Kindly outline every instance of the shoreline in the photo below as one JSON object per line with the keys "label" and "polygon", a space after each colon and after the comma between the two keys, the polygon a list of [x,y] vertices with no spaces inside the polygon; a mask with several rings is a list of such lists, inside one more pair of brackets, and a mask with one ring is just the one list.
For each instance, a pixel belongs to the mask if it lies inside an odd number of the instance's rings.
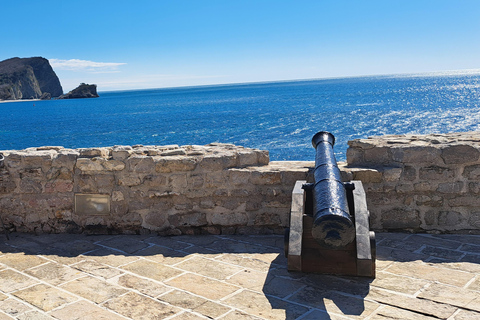
{"label": "shoreline", "polygon": [[18,99],[16,100],[0,100],[0,103],[19,102],[28,102],[43,101],[40,99]]}

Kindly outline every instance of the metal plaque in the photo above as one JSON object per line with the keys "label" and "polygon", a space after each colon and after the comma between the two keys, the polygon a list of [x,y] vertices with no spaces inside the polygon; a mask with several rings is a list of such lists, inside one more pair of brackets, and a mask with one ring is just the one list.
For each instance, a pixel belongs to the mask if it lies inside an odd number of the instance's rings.
{"label": "metal plaque", "polygon": [[110,196],[102,194],[75,194],[75,213],[81,215],[110,215]]}

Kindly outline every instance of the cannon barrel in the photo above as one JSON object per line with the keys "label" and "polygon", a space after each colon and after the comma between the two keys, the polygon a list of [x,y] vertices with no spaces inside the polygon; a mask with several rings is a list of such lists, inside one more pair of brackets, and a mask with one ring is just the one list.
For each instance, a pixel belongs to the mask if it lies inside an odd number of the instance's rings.
{"label": "cannon barrel", "polygon": [[348,204],[345,187],[342,181],[340,171],[337,165],[333,150],[335,139],[331,133],[322,131],[314,135],[312,139],[312,144],[316,151],[314,175],[313,200],[313,216],[312,237],[322,246],[328,248],[336,249],[345,247],[355,239],[356,231],[349,212]]}

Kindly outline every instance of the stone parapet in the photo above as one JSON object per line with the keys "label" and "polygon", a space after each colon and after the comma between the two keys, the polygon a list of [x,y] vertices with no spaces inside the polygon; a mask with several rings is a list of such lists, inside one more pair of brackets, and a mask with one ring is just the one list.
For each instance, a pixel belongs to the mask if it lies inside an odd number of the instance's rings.
{"label": "stone parapet", "polygon": [[132,233],[155,232],[166,235],[195,234],[282,233],[288,222],[291,194],[295,181],[305,179],[308,173],[308,163],[300,162],[270,162],[268,152],[225,144],[211,144],[204,146],[119,146],[98,148],[67,149],[60,147],[31,148],[19,151],[2,151],[5,159],[0,170],[0,214],[5,225],[10,231],[46,233],[78,232],[93,233]]}
{"label": "stone parapet", "polygon": [[480,232],[480,132],[420,135],[390,135],[350,141],[347,153],[347,163],[344,167],[345,178],[363,181],[367,191],[367,199],[373,228],[387,230],[402,230],[438,232]]}

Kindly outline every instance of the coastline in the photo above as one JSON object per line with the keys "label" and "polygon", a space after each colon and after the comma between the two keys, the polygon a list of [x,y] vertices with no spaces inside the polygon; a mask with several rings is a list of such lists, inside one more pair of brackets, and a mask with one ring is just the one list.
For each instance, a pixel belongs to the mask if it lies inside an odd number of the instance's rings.
{"label": "coastline", "polygon": [[30,102],[41,101],[41,99],[18,99],[16,100],[0,100],[0,103],[19,102]]}

